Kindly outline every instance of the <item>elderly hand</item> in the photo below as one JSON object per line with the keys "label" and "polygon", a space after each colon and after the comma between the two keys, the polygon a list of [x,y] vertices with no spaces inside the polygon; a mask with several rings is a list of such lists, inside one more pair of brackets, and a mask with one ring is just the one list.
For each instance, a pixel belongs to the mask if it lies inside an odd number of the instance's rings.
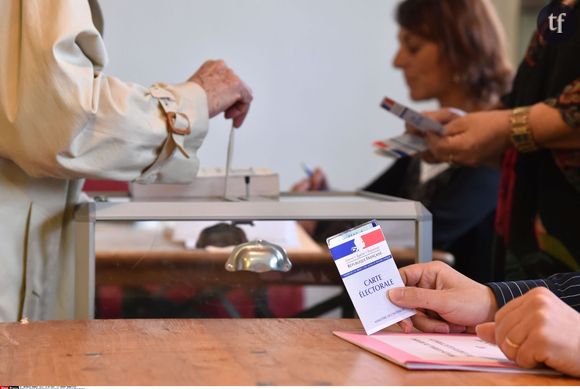
{"label": "elderly hand", "polygon": [[515,361],[520,367],[533,368],[540,364],[544,364],[561,372],[571,375],[580,377],[580,314],[566,304],[546,288],[538,287],[511,301],[499,310],[495,316],[495,323],[485,323],[476,327],[477,335],[484,340],[498,345],[508,358]]}
{"label": "elderly hand", "polygon": [[502,153],[510,144],[510,131],[511,127],[509,110],[497,110],[469,114],[451,121],[446,127],[446,133],[442,136],[430,132],[425,136],[431,153],[437,161],[453,163],[470,166],[487,165],[497,167],[500,162]]}
{"label": "elderly hand", "polygon": [[[406,287],[389,289],[388,298],[396,305],[407,308],[415,308],[419,311],[412,319],[414,326],[421,331],[438,333],[461,332],[472,330],[475,325],[492,320],[497,308],[497,304],[491,289],[468,278],[441,262],[436,261],[425,264],[415,264],[400,269],[400,273]],[[401,322],[402,329],[407,332],[411,329],[408,322]]]}
{"label": "elderly hand", "polygon": [[209,117],[211,118],[225,111],[226,119],[233,119],[235,127],[240,127],[248,113],[253,98],[251,89],[221,60],[205,62],[188,81],[198,83],[205,91],[207,96],[208,102]]}

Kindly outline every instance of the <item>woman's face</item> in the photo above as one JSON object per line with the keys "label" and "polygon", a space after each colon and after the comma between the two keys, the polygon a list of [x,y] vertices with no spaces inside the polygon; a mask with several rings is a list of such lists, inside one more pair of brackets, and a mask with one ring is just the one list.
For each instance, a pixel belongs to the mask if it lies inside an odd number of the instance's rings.
{"label": "woman's face", "polygon": [[457,85],[452,82],[453,76],[447,61],[440,59],[440,48],[436,43],[429,41],[401,27],[398,36],[400,47],[393,61],[393,65],[397,68],[403,71],[405,80],[410,90],[410,95],[413,100],[424,100],[433,98],[437,99]]}

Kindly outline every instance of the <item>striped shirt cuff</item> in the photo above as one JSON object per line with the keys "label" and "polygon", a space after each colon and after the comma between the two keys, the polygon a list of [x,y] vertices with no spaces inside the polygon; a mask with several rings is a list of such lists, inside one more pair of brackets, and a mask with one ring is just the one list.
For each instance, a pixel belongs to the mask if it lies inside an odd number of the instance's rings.
{"label": "striped shirt cuff", "polygon": [[546,287],[553,293],[574,309],[580,312],[580,272],[575,272],[571,273],[566,273],[556,274],[546,279],[519,281],[496,282],[487,284],[492,290],[496,298],[499,307],[501,307],[510,301],[524,294],[533,288],[538,287]]}

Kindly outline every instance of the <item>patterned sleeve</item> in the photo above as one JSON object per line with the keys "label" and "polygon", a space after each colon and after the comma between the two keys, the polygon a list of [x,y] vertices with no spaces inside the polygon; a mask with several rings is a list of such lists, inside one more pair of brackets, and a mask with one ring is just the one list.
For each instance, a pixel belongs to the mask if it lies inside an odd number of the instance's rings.
{"label": "patterned sleeve", "polygon": [[561,95],[557,98],[547,100],[546,103],[560,110],[562,117],[569,126],[575,129],[580,129],[580,78],[575,80],[564,89]]}
{"label": "patterned sleeve", "polygon": [[[545,103],[559,110],[563,119],[571,128],[580,130],[580,78],[574,81],[565,88],[559,97],[546,100]],[[574,149],[559,149],[557,150],[551,150],[556,163],[566,178],[575,189],[580,193],[580,150]]]}
{"label": "patterned sleeve", "polygon": [[501,307],[510,301],[524,294],[533,288],[538,287],[546,287],[567,304],[580,313],[580,272],[572,272],[570,273],[562,273],[553,275],[546,279],[519,281],[497,282],[487,284],[492,290],[496,298],[499,307]]}

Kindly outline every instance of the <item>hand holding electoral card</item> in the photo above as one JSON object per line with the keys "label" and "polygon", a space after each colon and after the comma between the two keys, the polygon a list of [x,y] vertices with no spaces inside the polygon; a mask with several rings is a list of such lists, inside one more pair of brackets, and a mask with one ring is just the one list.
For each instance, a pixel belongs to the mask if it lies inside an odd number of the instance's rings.
{"label": "hand holding electoral card", "polygon": [[415,155],[424,152],[428,150],[424,137],[426,133],[431,132],[441,135],[445,134],[445,129],[443,125],[456,118],[465,114],[463,111],[453,108],[422,114],[387,97],[381,102],[381,107],[392,114],[402,119],[406,122],[406,133],[396,137],[384,140],[374,142],[376,154],[398,158]]}
{"label": "hand holding electoral card", "polygon": [[398,307],[389,301],[386,294],[389,289],[404,286],[404,285],[380,226],[377,222],[373,220],[328,238],[327,243],[344,284],[367,334],[371,334],[407,318],[415,314],[415,310]]}
{"label": "hand holding electoral card", "polygon": [[444,133],[443,125],[439,122],[399,103],[385,96],[381,104],[382,108],[404,120],[406,123],[419,132],[423,134],[430,131],[440,134]]}
{"label": "hand holding electoral card", "polygon": [[470,279],[443,263],[435,261],[429,263],[412,265],[399,269],[406,288],[394,288],[388,291],[390,300],[398,306],[418,309],[417,314],[411,319],[416,328],[426,333],[436,333],[471,332],[475,330],[481,339],[496,344],[508,359],[516,362],[519,367],[530,368],[543,364],[570,375],[580,376],[580,358],[578,352],[578,342],[580,342],[580,314],[546,288],[540,287],[527,291],[524,295],[511,300],[500,309],[491,288]]}
{"label": "hand holding electoral card", "polygon": [[442,262],[434,261],[429,263],[411,265],[400,269],[400,274],[406,287],[393,289],[388,292],[390,300],[398,306],[418,309],[419,311],[412,319],[414,326],[424,332],[446,333],[455,332],[473,332],[476,325],[494,320],[494,316],[498,309],[496,300],[490,288],[468,278]]}

